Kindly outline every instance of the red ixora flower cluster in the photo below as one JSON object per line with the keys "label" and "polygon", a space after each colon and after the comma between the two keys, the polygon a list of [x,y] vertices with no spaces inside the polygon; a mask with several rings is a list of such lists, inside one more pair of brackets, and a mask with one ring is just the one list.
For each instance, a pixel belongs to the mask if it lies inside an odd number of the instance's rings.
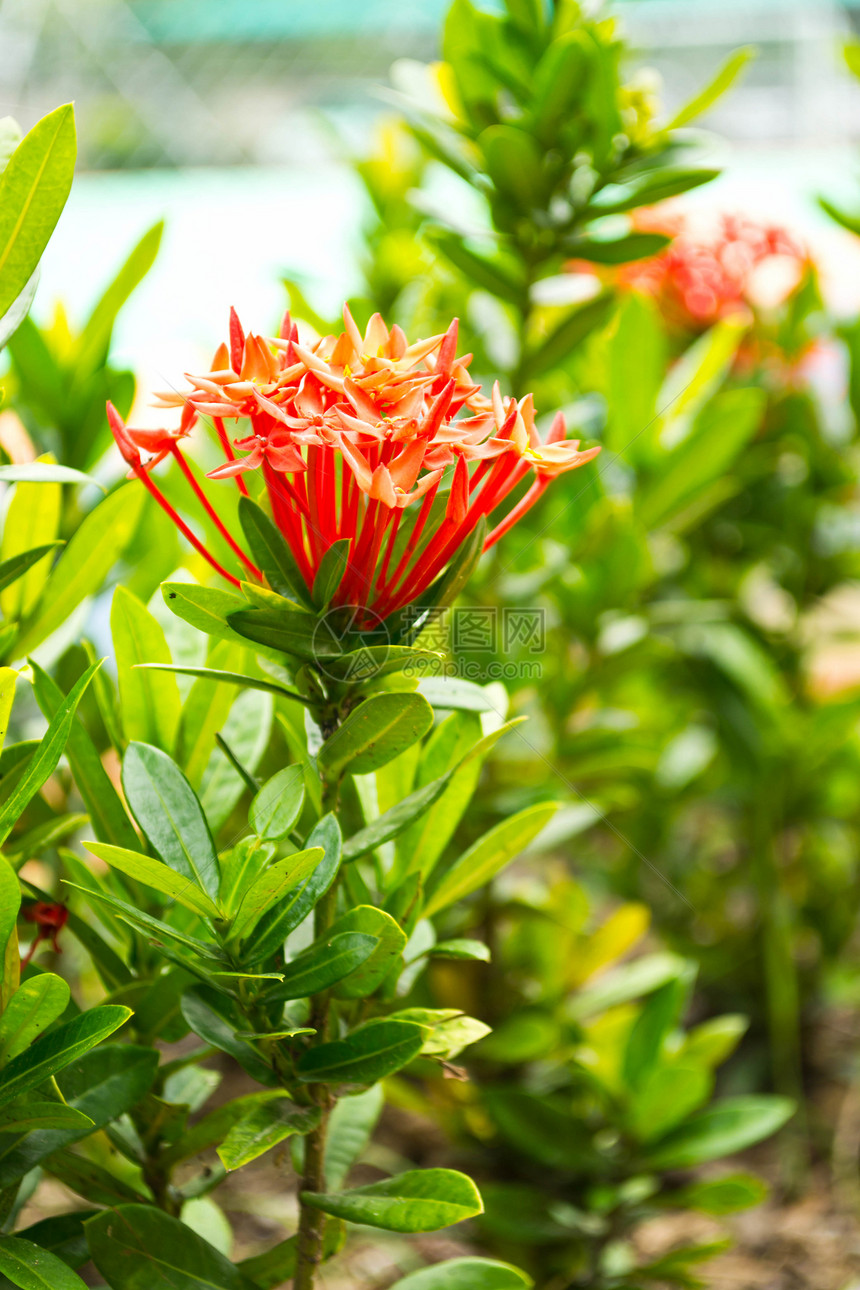
{"label": "red ixora flower cluster", "polygon": [[775,297],[784,297],[795,287],[810,257],[782,227],[761,224],[740,215],[722,214],[715,229],[707,233],[696,233],[683,218],[656,211],[639,213],[636,227],[675,236],[670,246],[651,259],[624,266],[617,274],[618,283],[638,289],[654,297],[668,323],[682,331],[699,333],[724,318],[749,311]]}
{"label": "red ixora flower cluster", "polygon": [[[261,474],[274,519],[310,589],[327,549],[337,540],[350,540],[348,565],[334,603],[368,606],[382,618],[415,600],[439,575],[484,516],[492,524],[484,549],[498,541],[534,504],[554,476],[590,461],[600,449],[579,450],[578,441],[567,441],[563,416],[557,415],[544,442],[536,431],[532,397],[503,399],[497,384],[488,398],[467,372],[470,355],[457,357],[457,320],[442,334],[410,344],[400,327],[387,328],[379,314],[372,317],[363,336],[345,307],[343,333],[303,345],[288,313],[277,338],[246,335],[232,310],[229,345],[220,345],[208,374],[187,377],[192,387],[187,392],[158,394],[159,406],[181,408],[180,426],[170,431],[127,428],[109,403],[108,416],[117,443],[134,476],[140,478],[198,552],[237,587],[240,581],[219,563],[168,502],[151,477],[152,468],[165,457],[173,456],[208,516],[250,575],[261,576],[208,500],[179,445],[200,416],[212,418],[224,460],[208,477],[231,480],[247,496],[249,474]],[[530,476],[531,484],[506,513],[499,511],[514,489]],[[411,506],[418,509],[405,542],[397,540],[404,517]],[[235,438],[225,428],[239,421],[249,422]]]}

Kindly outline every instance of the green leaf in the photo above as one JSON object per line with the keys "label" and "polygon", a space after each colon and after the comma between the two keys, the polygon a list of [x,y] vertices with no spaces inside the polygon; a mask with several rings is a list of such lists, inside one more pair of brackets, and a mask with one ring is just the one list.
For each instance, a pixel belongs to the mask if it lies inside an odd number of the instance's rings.
{"label": "green leaf", "polygon": [[42,1163],[42,1169],[66,1188],[92,1204],[102,1206],[143,1199],[144,1193],[130,1182],[123,1179],[89,1158],[69,1150],[56,1151]]}
{"label": "green leaf", "polygon": [[69,1267],[78,1268],[84,1265],[89,1258],[83,1226],[83,1219],[89,1216],[90,1211],[73,1211],[43,1219],[18,1232],[17,1236],[31,1241],[44,1249],[48,1249],[62,1259]]}
{"label": "green leaf", "polygon": [[760,426],[766,407],[764,390],[749,388],[724,391],[705,404],[689,433],[677,448],[661,461],[658,475],[652,484],[640,489],[636,500],[638,514],[648,529],[671,521],[672,516],[695,500],[697,494],[730,470]]}
{"label": "green leaf", "polygon": [[683,1065],[679,1062],[654,1067],[631,1094],[627,1124],[632,1137],[640,1142],[652,1142],[663,1137],[705,1103],[711,1095],[713,1087],[712,1072],[700,1067]]}
{"label": "green leaf", "polygon": [[123,760],[122,781],[128,803],[139,825],[162,860],[178,873],[193,881],[216,903],[219,895],[220,873],[216,851],[202,807],[183,773],[167,754],[157,748],[141,743],[130,743]]}
{"label": "green leaf", "polygon": [[436,677],[432,676],[422,679],[419,683],[419,691],[435,709],[452,711],[489,712],[494,711],[493,704],[482,687],[463,678],[442,676]]}
{"label": "green leaf", "polygon": [[70,998],[70,988],[62,978],[46,971],[22,983],[0,1016],[0,1067],[26,1049],[34,1039],[56,1021],[64,1013]]}
{"label": "green leaf", "polygon": [[[78,790],[82,797],[91,822],[100,840],[135,850],[138,844],[137,835],[118,793],[105,769],[98,751],[81,720],[77,719],[72,723],[65,751]],[[51,721],[65,700],[63,692],[53,679],[34,660],[30,660],[35,697],[44,715]],[[100,678],[97,673],[94,679],[94,693]]]}
{"label": "green leaf", "polygon": [[498,261],[476,253],[469,248],[458,234],[439,228],[435,228],[427,232],[428,241],[436,248],[477,287],[518,308],[522,307],[527,297],[526,285],[509,266]]}
{"label": "green leaf", "polygon": [[281,770],[266,782],[251,802],[249,813],[250,825],[260,838],[266,840],[276,840],[286,836],[299,818],[304,801],[304,774],[302,766],[290,766]]}
{"label": "green leaf", "polygon": [[249,1283],[234,1265],[181,1221],[150,1205],[122,1204],[98,1214],[85,1224],[88,1242],[96,1267],[114,1290],[178,1290],[249,1290]]}
{"label": "green leaf", "polygon": [[717,1102],[693,1116],[648,1150],[645,1157],[648,1167],[663,1170],[688,1168],[741,1151],[778,1131],[795,1112],[795,1104],[786,1098],[764,1095],[742,1095]]}
{"label": "green leaf", "polygon": [[42,1129],[30,1132],[13,1145],[5,1145],[0,1158],[0,1188],[12,1186],[50,1155],[86,1136],[129,1111],[150,1090],[158,1063],[158,1053],[152,1049],[124,1043],[101,1045],[84,1054],[59,1073],[58,1082],[69,1106],[87,1122],[62,1129]]}
{"label": "green leaf", "polygon": [[51,573],[38,604],[35,617],[26,621],[15,651],[19,657],[26,656],[67,620],[82,601],[100,589],[106,576],[134,534],[147,495],[137,482],[124,485],[106,497],[80,524]]}
{"label": "green leaf", "polygon": [[0,754],[2,752],[9,724],[13,704],[18,673],[15,669],[0,666]]}
{"label": "green leaf", "polygon": [[700,1182],[663,1194],[660,1201],[668,1207],[682,1209],[692,1209],[715,1216],[735,1213],[759,1204],[768,1197],[769,1188],[763,1180],[752,1174],[739,1173],[708,1181]]}
{"label": "green leaf", "polygon": [[617,186],[611,185],[590,206],[591,216],[623,213],[641,206],[650,205],[679,195],[719,177],[720,171],[712,169],[676,169],[658,171],[635,184],[625,185],[626,194],[613,199],[610,192]]}
{"label": "green leaf", "polygon": [[377,944],[372,954],[334,990],[336,997],[345,999],[365,997],[373,993],[387,976],[398,960],[407,941],[406,934],[396,921],[384,911],[369,905],[361,905],[336,920],[330,929],[332,935],[350,932],[357,932],[376,938]]}
{"label": "green leaf", "polygon": [[104,359],[107,352],[116,318],[120,310],[153,265],[159,248],[164,227],[163,221],[159,221],[147,231],[133,249],[123,265],[94,307],[80,334],[76,359],[77,369],[85,371],[94,370]]}
{"label": "green leaf", "polygon": [[580,1022],[621,1004],[641,997],[686,973],[688,969],[687,961],[678,956],[667,953],[657,953],[641,957],[632,962],[606,972],[597,980],[581,989],[568,1001],[566,1010],[571,1019]]}
{"label": "green leaf", "polygon": [[184,582],[162,583],[162,593],[165,603],[172,613],[192,626],[215,638],[228,640],[246,648],[248,642],[232,630],[227,620],[229,615],[245,607],[245,599],[234,592],[215,587],[206,587]]}
{"label": "green leaf", "polygon": [[77,1136],[82,1136],[91,1132],[95,1127],[94,1121],[75,1109],[58,1102],[36,1101],[13,1102],[0,1112],[0,1132],[4,1135],[15,1134],[29,1134],[45,1131],[70,1131]]}
{"label": "green leaf", "polygon": [[[20,482],[16,486],[7,508],[0,547],[0,554],[4,561],[59,538],[62,504],[62,487],[57,483]],[[0,604],[7,619],[17,621],[33,611],[49,576],[52,560],[50,552],[39,561],[11,588],[0,592]],[[47,455],[31,465],[31,469],[41,465],[47,469],[53,465],[53,459]]]}
{"label": "green leaf", "polygon": [[322,1111],[319,1107],[301,1107],[286,1096],[261,1102],[251,1108],[232,1128],[218,1150],[218,1156],[228,1171],[236,1170],[249,1163],[291,1136],[307,1134],[319,1125]]}
{"label": "green leaf", "polygon": [[322,611],[327,608],[340,584],[346,571],[351,543],[349,539],[345,538],[334,542],[326,551],[320,563],[313,585],[311,598],[317,609]]}
{"label": "green leaf", "polygon": [[193,880],[178,873],[160,860],[122,848],[86,840],[83,845],[94,855],[112,867],[179,902],[203,917],[218,917],[218,908]]}
{"label": "green leaf", "polygon": [[161,626],[138,597],[121,584],[114,591],[110,620],[111,631],[117,667],[123,731],[126,740],[153,745],[169,754],[174,748],[181,706],[181,699],[176,678],[168,673],[137,668],[137,664],[147,662],[170,664],[171,655]]}
{"label": "green leaf", "polygon": [[254,677],[207,667],[195,667],[179,665],[139,664],[139,670],[146,668],[190,676],[201,679],[235,685],[242,688],[266,692],[296,700],[301,703],[306,704],[310,701],[304,696],[277,683]]}
{"label": "green leaf", "polygon": [[324,1177],[328,1186],[336,1190],[341,1188],[352,1166],[356,1163],[368,1144],[384,1105],[384,1093],[381,1085],[376,1084],[362,1093],[339,1099],[330,1115],[326,1136]]}
{"label": "green leaf", "polygon": [[481,942],[473,939],[453,939],[439,942],[428,951],[428,957],[489,962],[491,959],[491,953],[489,948]]}
{"label": "green leaf", "polygon": [[283,968],[281,973],[283,980],[267,995],[267,999],[278,1001],[309,997],[329,988],[359,968],[371,955],[378,945],[378,937],[360,932],[344,932],[329,936],[322,942],[312,946]]}
{"label": "green leaf", "polygon": [[[310,876],[323,858],[324,852],[322,847],[312,847],[276,861],[258,877],[244,896],[231,926],[231,939],[237,941],[248,938],[267,911],[301,886]],[[258,945],[253,947],[255,955],[259,956]]]}
{"label": "green leaf", "polygon": [[0,563],[0,590],[4,590],[21,577],[44,557],[63,544],[59,541],[54,541],[39,547],[29,549],[9,558]]}
{"label": "green leaf", "polygon": [[270,1068],[252,1045],[237,1036],[236,1028],[229,1013],[229,1002],[208,987],[197,986],[186,992],[182,999],[182,1014],[193,1032],[206,1042],[233,1056],[248,1073],[260,1083],[269,1086],[275,1081]]}
{"label": "green leaf", "polygon": [[18,877],[5,858],[0,853],[0,1008],[6,1007],[9,999],[18,986],[20,966],[16,925],[21,902],[21,895]]}
{"label": "green leaf", "polygon": [[263,572],[272,589],[278,594],[297,601],[309,609],[313,609],[314,604],[298,566],[287,543],[273,522],[256,502],[244,496],[239,499],[238,513],[240,522],[254,561]]}
{"label": "green leaf", "polygon": [[465,1257],[444,1261],[419,1270],[397,1281],[390,1290],[522,1290],[526,1290],[533,1285],[531,1278],[510,1264],[476,1257]]}
{"label": "green leaf", "polygon": [[673,240],[665,235],[657,233],[634,232],[613,240],[584,237],[573,239],[566,243],[566,248],[570,254],[578,259],[600,264],[617,265],[655,256]]}
{"label": "green leaf", "polygon": [[558,809],[558,803],[541,803],[518,813],[497,825],[463,853],[443,875],[428,899],[424,911],[425,917],[429,917],[483,886],[522,851],[543,829]]}
{"label": "green leaf", "polygon": [[214,944],[210,945],[191,935],[156,918],[100,889],[86,887],[64,880],[65,884],[77,890],[85,891],[90,898],[103,903],[119,914],[121,920],[142,931],[157,944],[172,942],[191,952],[209,966],[218,969],[225,969],[227,961]]}
{"label": "green leaf", "polygon": [[76,153],[74,111],[71,103],[56,109],[36,123],[17,147],[0,178],[0,316],[4,315],[24,288],[37,266],[66,202],[73,178]]}
{"label": "green leaf", "polygon": [[756,56],[756,49],[752,46],[746,46],[738,49],[726,59],[712,80],[679,110],[666,125],[665,130],[670,131],[680,128],[704,113],[718,99],[728,90],[748,63]]}
{"label": "green leaf", "polygon": [[26,1240],[13,1236],[0,1236],[0,1273],[21,1290],[86,1290],[85,1283],[56,1255]]}
{"label": "green leaf", "polygon": [[403,1021],[390,1021],[382,1019],[369,1022],[348,1034],[345,1038],[321,1044],[305,1052],[298,1061],[296,1071],[299,1079],[308,1082],[342,1083],[355,1085],[372,1084],[408,1064],[420,1052],[425,1036],[424,1028],[414,1023]]}
{"label": "green leaf", "polygon": [[36,1040],[31,1047],[11,1060],[0,1074],[0,1107],[7,1104],[22,1093],[41,1084],[123,1025],[132,1014],[130,1009],[116,1005],[101,1005],[91,1009],[50,1033]]}
{"label": "green leaf", "polygon": [[412,1170],[393,1178],[344,1192],[327,1194],[302,1191],[301,1196],[302,1203],[348,1221],[405,1233],[434,1231],[482,1213],[483,1207],[479,1193],[472,1180],[462,1173],[447,1169]]}
{"label": "green leaf", "polygon": [[259,921],[254,938],[254,950],[259,962],[280,951],[287,936],[299,926],[331,886],[340,868],[342,844],[339,824],[334,814],[327,814],[317,824],[306,839],[308,847],[323,847],[323,858],[290,902],[273,908]]}
{"label": "green leaf", "polygon": [[524,360],[524,369],[529,379],[563,365],[578,346],[594,331],[603,325],[609,318],[613,303],[613,296],[608,292],[597,296],[573,309],[542,341],[529,351]]}
{"label": "green leaf", "polygon": [[343,862],[347,863],[372,850],[402,833],[411,824],[428,810],[444,793],[456,772],[457,768],[416,790],[347,840],[343,847]]}
{"label": "green leaf", "polygon": [[99,481],[90,475],[75,469],[48,461],[39,461],[6,465],[0,466],[0,482],[10,483],[21,482],[73,484],[90,485],[98,488],[103,492],[107,491]]}
{"label": "green leaf", "polygon": [[433,724],[433,712],[426,700],[417,694],[389,693],[369,698],[352,711],[341,725],[324,743],[318,755],[318,762],[333,778],[347,770],[353,774],[366,774],[385,765],[422,737]]}
{"label": "green leaf", "polygon": [[4,842],[27,805],[56,769],[66,744],[78,705],[92,678],[101,665],[101,660],[88,668],[77,682],[52,719],[24,773],[12,792],[0,808],[0,845]]}

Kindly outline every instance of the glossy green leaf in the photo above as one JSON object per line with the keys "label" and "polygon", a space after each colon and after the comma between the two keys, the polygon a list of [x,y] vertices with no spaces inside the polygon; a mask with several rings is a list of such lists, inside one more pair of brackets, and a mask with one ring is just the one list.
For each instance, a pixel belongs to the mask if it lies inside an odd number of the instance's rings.
{"label": "glossy green leaf", "polygon": [[365,774],[384,766],[423,736],[433,723],[432,707],[420,695],[392,693],[375,696],[366,700],[351,712],[342,724],[324,743],[318,755],[319,763],[332,778],[342,773]]}
{"label": "glossy green leaf", "polygon": [[0,1235],[0,1273],[21,1290],[86,1290],[85,1283],[56,1255],[31,1242],[15,1236]]}
{"label": "glossy green leaf", "polygon": [[314,662],[330,657],[333,651],[339,653],[339,647],[332,646],[330,633],[324,621],[322,625],[314,615],[305,611],[286,608],[275,611],[255,608],[242,610],[229,614],[229,625],[240,637],[266,647],[270,650],[288,654],[299,660]]}
{"label": "glossy green leaf", "polygon": [[360,905],[337,919],[330,929],[332,935],[353,932],[361,933],[376,938],[377,944],[370,956],[335,988],[336,997],[345,999],[366,997],[379,987],[397,962],[406,944],[406,934],[397,922],[385,911],[369,905]]}
{"label": "glossy green leaf", "polygon": [[659,233],[633,232],[613,240],[584,237],[579,237],[568,242],[567,247],[571,255],[579,259],[600,264],[617,265],[655,256],[671,242],[671,238]]}
{"label": "glossy green leaf", "polygon": [[250,1075],[265,1086],[275,1082],[271,1069],[251,1044],[237,1036],[234,1020],[229,1014],[230,1003],[225,998],[207,987],[194,987],[182,996],[182,1012],[189,1026],[201,1039],[235,1058]]}
{"label": "glossy green leaf", "polygon": [[169,673],[138,668],[137,664],[148,662],[170,664],[171,656],[162,628],[143,603],[131,591],[120,585],[114,591],[110,620],[112,637],[117,666],[123,730],[126,740],[153,745],[170,754],[174,747],[181,706],[179,688],[175,677]]}
{"label": "glossy green leaf", "polygon": [[281,950],[287,936],[300,925],[331,886],[339,870],[341,862],[342,841],[339,825],[335,816],[329,812],[313,829],[306,840],[308,847],[323,847],[323,857],[305,883],[297,891],[291,901],[273,908],[261,918],[254,935],[253,948],[260,962]]}
{"label": "glossy green leaf", "polygon": [[16,1234],[57,1255],[71,1268],[81,1268],[88,1260],[89,1256],[83,1226],[83,1219],[89,1215],[89,1211],[74,1211],[39,1220]]}
{"label": "glossy green leaf", "polygon": [[317,609],[321,611],[327,608],[344,577],[346,571],[351,543],[347,537],[334,542],[326,551],[320,563],[313,585],[311,598]]}
{"label": "glossy green leaf", "polygon": [[490,712],[494,710],[492,702],[483,687],[459,677],[429,676],[419,681],[419,691],[435,709],[453,711]]}
{"label": "glossy green leaf", "polygon": [[110,866],[179,902],[204,917],[217,917],[218,908],[193,880],[178,873],[160,860],[122,848],[87,840],[83,845],[93,854]]}
{"label": "glossy green leaf", "polygon": [[70,1132],[82,1136],[96,1128],[93,1120],[75,1109],[59,1102],[35,1101],[13,1102],[0,1111],[0,1131],[3,1135],[18,1134],[30,1134],[43,1131]]}
{"label": "glossy green leaf", "polygon": [[25,1051],[10,1061],[0,1073],[0,1106],[5,1105],[27,1090],[36,1087],[71,1063],[125,1023],[132,1014],[130,1009],[116,1005],[100,1005],[74,1018],[50,1033],[39,1038]]}
{"label": "glossy green leaf", "polygon": [[249,1284],[240,1271],[212,1246],[179,1220],[152,1206],[139,1204],[121,1204],[98,1214],[86,1223],[87,1238],[95,1265],[114,1290],[200,1290],[249,1290]]}
{"label": "glossy green leaf", "polygon": [[465,1175],[449,1169],[424,1169],[410,1171],[393,1178],[344,1192],[324,1194],[304,1191],[300,1194],[303,1203],[344,1220],[393,1231],[411,1233],[437,1230],[479,1214],[483,1211],[480,1195],[472,1180]]}
{"label": "glossy green leaf", "polygon": [[5,858],[0,854],[0,1007],[5,1007],[18,985],[20,966],[16,929],[17,917],[21,902],[21,895],[18,877]]}
{"label": "glossy green leaf", "polygon": [[85,1119],[85,1123],[53,1129],[45,1128],[28,1132],[13,1145],[6,1143],[0,1157],[0,1188],[13,1185],[48,1157],[130,1111],[151,1088],[158,1063],[158,1053],[153,1049],[125,1043],[99,1045],[58,1072],[57,1081],[70,1108]]}
{"label": "glossy green leaf", "polygon": [[522,851],[543,829],[558,809],[558,803],[541,803],[518,813],[493,828],[461,855],[443,875],[425,904],[424,915],[429,917],[482,887]]}
{"label": "glossy green leaf", "polygon": [[370,958],[379,943],[377,936],[351,931],[327,936],[324,941],[311,947],[283,968],[281,973],[283,980],[269,993],[268,998],[279,1001],[309,997],[329,988],[350,975]]}
{"label": "glossy green leaf", "polygon": [[309,609],[313,609],[313,601],[289,546],[271,519],[255,501],[243,496],[239,502],[239,519],[252,556],[275,592],[303,604]]}
{"label": "glossy green leaf", "polygon": [[[23,481],[18,483],[8,504],[0,545],[0,557],[6,562],[12,562],[32,549],[59,540],[62,505],[62,489],[59,483],[39,483]],[[50,573],[54,551],[50,550],[19,579],[0,593],[0,605],[7,620],[20,620],[34,610]],[[41,460],[30,464],[30,469],[54,467],[53,459],[46,454]]]}
{"label": "glossy green leaf", "polygon": [[259,837],[266,840],[276,840],[286,836],[298,820],[304,801],[304,774],[301,766],[290,766],[281,770],[265,783],[252,801],[249,810],[250,825]]}
{"label": "glossy green leaf", "polygon": [[14,699],[18,673],[15,669],[0,666],[0,754],[2,751],[8,729]]}
{"label": "glossy green leaf", "polygon": [[656,1066],[644,1077],[629,1098],[628,1131],[637,1141],[648,1143],[662,1138],[671,1130],[704,1105],[713,1091],[713,1073],[703,1068],[674,1062],[663,1066]]}
{"label": "glossy green leaf", "polygon": [[285,899],[292,892],[296,892],[307,880],[322,860],[324,853],[322,847],[312,847],[276,861],[263,871],[245,894],[231,927],[231,939],[238,941],[248,937],[268,910]]}
{"label": "glossy green leaf", "polygon": [[92,476],[67,466],[48,461],[31,462],[0,465],[0,482],[9,483],[23,482],[73,484],[94,486],[105,492],[104,486]]}
{"label": "glossy green leaf", "polygon": [[26,1049],[35,1039],[64,1013],[70,999],[70,990],[66,981],[52,973],[44,972],[23,982],[0,1015],[0,1067]]}
{"label": "glossy green leaf", "polygon": [[251,1108],[230,1130],[225,1140],[218,1149],[218,1156],[228,1171],[236,1170],[249,1163],[291,1136],[306,1134],[318,1126],[321,1118],[320,1107],[302,1107],[286,1097],[261,1102]]}
{"label": "glossy green leaf", "polygon": [[74,112],[72,104],[65,104],[39,120],[20,143],[0,176],[0,316],[4,315],[24,288],[37,266],[66,202],[73,178],[76,153]]}
{"label": "glossy green leaf", "polygon": [[0,808],[0,844],[5,842],[18,819],[30,801],[54,772],[66,745],[77,707],[95,673],[101,665],[100,661],[91,666],[80,678],[53,717],[25,771],[9,796]]}
{"label": "glossy green leaf", "polygon": [[43,558],[51,553],[62,543],[58,542],[52,542],[20,553],[0,562],[0,591],[4,590],[20,578]]}
{"label": "glossy green leaf", "polygon": [[526,297],[526,285],[508,265],[471,250],[457,234],[435,227],[428,236],[435,247],[477,287],[510,304],[521,307]]}
{"label": "glossy green leaf", "polygon": [[257,690],[296,700],[304,704],[308,702],[305,697],[286,687],[267,680],[207,667],[195,667],[179,665],[170,665],[146,664],[140,666],[142,671],[144,667],[150,667],[154,670],[165,671],[237,686],[241,688]]}
{"label": "glossy green leaf", "polygon": [[754,46],[745,46],[736,50],[727,58],[711,81],[681,108],[671,119],[665,128],[669,131],[683,127],[709,109],[732,85],[746,66],[757,55]]}
{"label": "glossy green leaf", "polygon": [[185,950],[190,950],[192,954],[214,969],[226,968],[227,961],[214,944],[208,944],[200,939],[148,914],[141,910],[111,895],[100,888],[89,888],[64,880],[68,886],[77,890],[86,891],[90,898],[105,904],[119,915],[120,920],[141,931],[157,944],[173,943]]}
{"label": "glossy green leaf", "polygon": [[391,1290],[525,1290],[533,1285],[531,1277],[511,1265],[493,1260],[474,1257],[466,1257],[443,1261],[419,1270],[396,1282]]}
{"label": "glossy green leaf", "polygon": [[650,205],[679,195],[716,179],[721,172],[713,169],[677,169],[659,171],[634,184],[627,185],[624,195],[616,197],[603,193],[598,200],[592,203],[591,210],[595,216],[627,212],[641,206]]}
{"label": "glossy green leaf", "polygon": [[114,325],[119,311],[152,267],[159,248],[164,227],[163,221],[159,221],[147,231],[133,249],[117,274],[94,306],[80,334],[76,361],[79,369],[92,370],[102,361],[109,345]]}
{"label": "glossy green leaf", "polygon": [[686,960],[666,952],[642,956],[632,962],[603,973],[598,979],[582,988],[567,1002],[567,1013],[573,1020],[582,1021],[621,1004],[644,996],[686,973],[688,966]]}
{"label": "glossy green leaf", "polygon": [[[98,751],[81,720],[77,718],[71,726],[65,752],[73,773],[76,786],[82,797],[92,825],[100,840],[132,850],[138,846],[136,833],[124,805],[105,768]],[[34,693],[43,714],[51,720],[64,702],[63,692],[53,679],[35,661],[31,660]],[[93,682],[94,693],[101,675],[97,672]]]}
{"label": "glossy green leaf", "polygon": [[344,842],[342,859],[347,863],[398,836],[435,803],[446,790],[455,772],[453,771],[419,788]]}
{"label": "glossy green leaf", "polygon": [[146,497],[145,491],[136,482],[125,484],[107,496],[79,525],[52,571],[43,591],[34,617],[25,623],[17,648],[18,656],[25,656],[66,621],[82,601],[99,590],[109,572],[133,535]]}
{"label": "glossy green leaf", "polygon": [[465,938],[458,938],[436,943],[428,952],[429,957],[489,962],[491,958],[491,952],[485,944],[477,940]]}
{"label": "glossy green leaf", "polygon": [[297,1064],[297,1075],[302,1081],[350,1084],[372,1084],[406,1065],[420,1052],[425,1036],[424,1029],[412,1022],[376,1020],[365,1024],[343,1038],[318,1045],[303,1054]]}
{"label": "glossy green leaf", "polygon": [[162,594],[166,605],[177,617],[209,635],[245,646],[247,642],[232,630],[228,622],[228,616],[244,607],[246,603],[241,595],[218,587],[208,587],[182,582],[167,582],[162,584]]}
{"label": "glossy green leaf", "polygon": [[339,1099],[330,1115],[326,1135],[324,1176],[328,1187],[337,1190],[343,1185],[351,1168],[359,1159],[369,1142],[384,1105],[384,1093],[381,1085],[376,1084],[362,1093]]}
{"label": "glossy green leaf", "polygon": [[788,1098],[766,1095],[743,1095],[721,1100],[694,1115],[685,1123],[676,1128],[647,1152],[648,1168],[663,1169],[681,1169],[688,1168],[741,1151],[778,1131],[794,1115],[795,1105]]}
{"label": "glossy green leaf", "polygon": [[178,873],[194,882],[216,903],[219,895],[220,873],[214,843],[200,803],[182,772],[167,754],[156,748],[142,743],[130,743],[123,760],[122,780],[127,800],[138,823],[163,861]]}
{"label": "glossy green leaf", "polygon": [[610,293],[604,293],[575,307],[542,341],[529,352],[525,359],[525,368],[530,379],[565,363],[576,348],[594,331],[605,324],[611,313],[613,298]]}

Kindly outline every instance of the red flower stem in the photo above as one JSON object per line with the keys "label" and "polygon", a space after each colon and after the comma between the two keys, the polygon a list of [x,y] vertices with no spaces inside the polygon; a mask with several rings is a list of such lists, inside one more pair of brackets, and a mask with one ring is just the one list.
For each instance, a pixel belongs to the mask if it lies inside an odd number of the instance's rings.
{"label": "red flower stem", "polygon": [[221,575],[236,587],[241,589],[241,582],[223,567],[196,536],[175,510],[142,467],[133,467],[134,472],[179,530],[199,554]]}
{"label": "red flower stem", "polygon": [[176,443],[172,441],[170,448],[172,454],[189,484],[211,520],[232,551],[236,554],[247,569],[258,579],[262,578],[261,572],[248,557],[230,533],[212,506]]}
{"label": "red flower stem", "polygon": [[[225,428],[224,423],[222,418],[213,418],[221,447],[229,461],[235,461],[236,457]],[[241,473],[234,476],[239,491],[245,496],[249,495],[247,487]]]}

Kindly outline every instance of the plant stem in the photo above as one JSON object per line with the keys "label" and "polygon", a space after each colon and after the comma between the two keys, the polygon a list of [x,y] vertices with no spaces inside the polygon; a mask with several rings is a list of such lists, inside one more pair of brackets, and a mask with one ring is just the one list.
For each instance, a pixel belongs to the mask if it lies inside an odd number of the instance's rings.
{"label": "plant stem", "polygon": [[[326,1190],[324,1160],[328,1120],[335,1102],[326,1084],[309,1085],[309,1094],[322,1111],[319,1126],[304,1138],[304,1167],[300,1187],[300,1216],[297,1247],[297,1261],[293,1290],[313,1290],[317,1270],[322,1260],[326,1215],[301,1203],[301,1192],[320,1192]],[[324,937],[334,921],[337,902],[337,880],[317,904],[314,913],[314,940]],[[325,1042],[329,1026],[331,1003],[330,991],[325,991],[314,997],[309,1024],[316,1030],[315,1043]],[[338,785],[324,780],[322,787],[322,815],[336,808]]]}

